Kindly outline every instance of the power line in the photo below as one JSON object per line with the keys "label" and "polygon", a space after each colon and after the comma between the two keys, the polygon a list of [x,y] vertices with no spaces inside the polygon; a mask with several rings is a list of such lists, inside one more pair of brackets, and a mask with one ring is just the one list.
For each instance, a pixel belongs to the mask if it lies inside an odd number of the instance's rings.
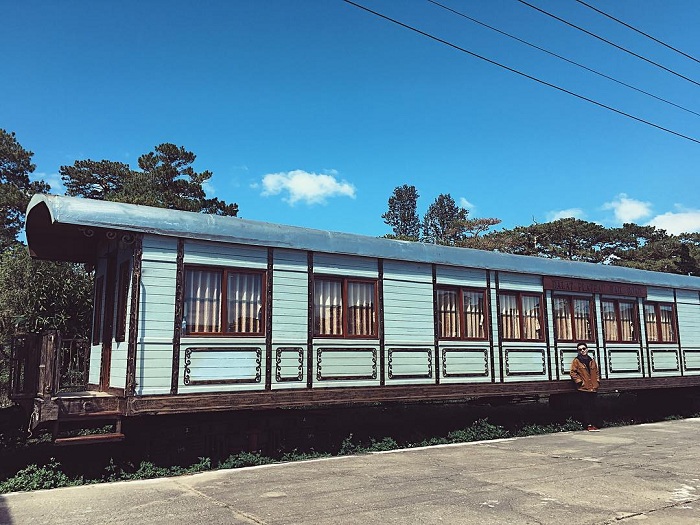
{"label": "power line", "polygon": [[602,103],[540,79],[475,53],[431,34],[423,31],[380,13],[350,0],[341,0],[344,2],[369,13],[400,26],[474,57],[539,83],[586,101],[593,104],[647,125],[696,143],[700,145],[700,140],[694,138],[669,129],[617,109]]}
{"label": "power line", "polygon": [[608,18],[613,20],[634,31],[688,58],[700,64],[700,60],[658,39],[648,34],[601,10],[581,0],[574,0]]}
{"label": "power line", "polygon": [[529,3],[524,0],[516,0],[519,2],[531,8],[574,28],[585,33],[614,47],[645,61],[670,73],[686,80],[696,85],[700,86],[700,83],[675,71],[649,59],[600,36],[555,15]]}
{"label": "power line", "polygon": [[560,59],[566,62],[586,70],[607,79],[663,102],[700,117],[700,114],[692,110],[663,98],[636,87],[584,65],[551,51],[531,43],[513,35],[478,20],[461,12],[444,5],[434,0],[426,0],[429,2],[457,15],[465,18],[473,22],[519,42],[543,52]]}

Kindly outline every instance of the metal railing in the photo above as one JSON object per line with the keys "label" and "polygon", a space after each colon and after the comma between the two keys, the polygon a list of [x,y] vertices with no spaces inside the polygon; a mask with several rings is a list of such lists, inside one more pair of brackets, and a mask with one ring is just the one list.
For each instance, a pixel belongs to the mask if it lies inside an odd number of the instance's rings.
{"label": "metal railing", "polygon": [[86,391],[88,386],[88,377],[90,344],[88,340],[75,338],[71,339],[64,339],[59,337],[59,343],[57,349],[57,364],[56,368],[58,391],[65,392]]}

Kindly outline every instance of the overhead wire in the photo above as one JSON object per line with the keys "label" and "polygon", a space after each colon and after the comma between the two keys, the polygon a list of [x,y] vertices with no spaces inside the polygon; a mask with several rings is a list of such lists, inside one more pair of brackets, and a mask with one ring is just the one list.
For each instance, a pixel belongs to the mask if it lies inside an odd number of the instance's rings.
{"label": "overhead wire", "polygon": [[620,80],[570,59],[520,38],[476,19],[460,11],[453,9],[434,0],[426,0],[429,2],[446,10],[507,37],[564,61],[590,72],[636,91],[660,101],[700,117],[700,113],[687,108],[683,106],[651,93]]}
{"label": "overhead wire", "polygon": [[616,48],[651,64],[676,76],[694,84],[700,86],[700,83],[684,75],[662,65],[652,60],[632,51],[609,40],[568,21],[530,3],[524,0],[516,0],[519,2],[537,11],[580,31],[608,44]]}
{"label": "overhead wire", "polygon": [[523,72],[510,67],[466,49],[436,36],[409,25],[350,0],[342,0],[342,1],[359,9],[367,12],[392,23],[414,32],[481,60],[497,66],[511,72],[534,81],[611,111],[647,125],[666,132],[695,143],[700,144],[700,140],[677,132],[610,106],[566,89]]}
{"label": "overhead wire", "polygon": [[661,40],[656,38],[649,34],[611,15],[588,3],[582,0],[574,0],[577,2],[622,25],[676,52],[700,64],[700,60],[691,55],[686,53],[679,49]]}

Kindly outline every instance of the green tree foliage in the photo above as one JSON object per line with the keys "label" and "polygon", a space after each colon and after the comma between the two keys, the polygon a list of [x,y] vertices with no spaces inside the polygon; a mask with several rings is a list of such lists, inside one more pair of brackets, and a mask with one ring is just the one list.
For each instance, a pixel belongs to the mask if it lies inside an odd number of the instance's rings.
{"label": "green tree foliage", "polygon": [[31,259],[25,246],[17,243],[0,253],[0,341],[16,333],[29,332],[39,332],[49,329],[56,329],[65,334],[84,337],[88,337],[92,305],[92,278],[80,265],[36,260]]}
{"label": "green tree foliage", "polygon": [[611,243],[610,232],[601,225],[573,218],[564,218],[552,222],[520,227],[490,234],[494,249],[509,253],[588,262],[603,262],[610,254]]}
{"label": "green tree foliage", "polygon": [[99,161],[85,160],[76,162],[71,166],[62,166],[59,170],[69,195],[101,200],[106,200],[146,205],[164,208],[232,216],[236,216],[238,212],[237,203],[228,204],[216,198],[206,198],[204,184],[213,176],[210,171],[196,172],[192,166],[196,158],[195,154],[168,142],[155,147],[154,151],[140,156],[138,160],[138,170],[134,170],[127,164],[105,160]]}
{"label": "green tree foliage", "polygon": [[429,243],[454,246],[462,243],[466,236],[466,226],[468,214],[468,210],[457,205],[455,201],[450,194],[440,194],[436,199],[428,208],[424,217],[422,227],[422,240]]}
{"label": "green tree foliage", "polygon": [[393,195],[389,198],[388,205],[388,211],[382,215],[384,222],[392,227],[393,233],[386,237],[402,240],[419,241],[421,224],[417,212],[417,200],[419,195],[414,185],[402,185],[394,189]]}
{"label": "green tree foliage", "polygon": [[0,218],[2,222],[0,230],[0,250],[4,250],[14,242],[23,224],[25,211],[32,194],[39,192],[47,192],[50,188],[46,183],[38,181],[30,181],[29,176],[34,170],[35,166],[31,161],[33,153],[24,149],[17,140],[14,132],[10,132],[0,129]]}
{"label": "green tree foliage", "polygon": [[653,226],[643,226],[630,223],[618,228],[606,228],[598,224],[571,218],[567,218],[548,223],[536,224],[490,233],[480,238],[469,239],[467,246],[482,249],[517,254],[586,262],[603,263],[654,271],[695,275],[700,275],[700,233],[687,233],[675,236]]}

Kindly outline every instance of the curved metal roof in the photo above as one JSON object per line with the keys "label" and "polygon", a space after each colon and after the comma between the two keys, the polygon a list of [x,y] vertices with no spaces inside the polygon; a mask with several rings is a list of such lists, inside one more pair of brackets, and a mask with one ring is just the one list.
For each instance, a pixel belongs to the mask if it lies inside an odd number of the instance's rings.
{"label": "curved metal roof", "polygon": [[642,284],[653,286],[700,290],[700,277],[655,272],[598,264],[550,259],[387,239],[274,224],[238,218],[204,214],[121,203],[62,196],[35,195],[28,204],[26,224],[28,246],[33,257],[82,262],[94,262],[94,248],[78,230],[82,228],[97,228],[230,243],[235,243],[417,262],[553,276]]}

